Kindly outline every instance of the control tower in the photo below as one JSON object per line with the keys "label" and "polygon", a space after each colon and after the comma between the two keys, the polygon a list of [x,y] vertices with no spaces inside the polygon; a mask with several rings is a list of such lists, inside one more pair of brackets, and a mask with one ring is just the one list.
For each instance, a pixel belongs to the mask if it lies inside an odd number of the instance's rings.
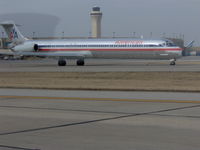
{"label": "control tower", "polygon": [[100,11],[100,7],[93,7],[91,14],[90,12],[92,27],[91,25],[92,29],[92,38],[101,38],[101,26],[102,12]]}

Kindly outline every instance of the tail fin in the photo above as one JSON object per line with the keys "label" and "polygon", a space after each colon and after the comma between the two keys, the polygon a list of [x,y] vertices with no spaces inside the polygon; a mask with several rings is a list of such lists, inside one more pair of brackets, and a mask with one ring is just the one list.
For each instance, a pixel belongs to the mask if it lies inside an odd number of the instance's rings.
{"label": "tail fin", "polygon": [[0,24],[4,29],[8,37],[11,42],[16,44],[24,42],[26,40],[27,40],[20,32],[17,27],[13,21],[7,21],[9,22],[4,22],[0,23]]}

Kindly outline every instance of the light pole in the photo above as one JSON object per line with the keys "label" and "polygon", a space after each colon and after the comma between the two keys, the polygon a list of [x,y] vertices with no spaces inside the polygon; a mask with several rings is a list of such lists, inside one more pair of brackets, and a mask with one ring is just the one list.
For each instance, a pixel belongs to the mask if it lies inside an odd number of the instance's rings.
{"label": "light pole", "polygon": [[32,38],[36,37],[35,36],[35,32],[33,32]]}
{"label": "light pole", "polygon": [[115,32],[113,32],[113,38],[115,38]]}
{"label": "light pole", "polygon": [[91,38],[91,36],[92,32],[90,30],[89,34],[89,38]]}
{"label": "light pole", "polygon": [[135,39],[136,32],[133,32],[133,36]]}
{"label": "light pole", "polygon": [[62,37],[64,40],[64,30],[62,33]]}
{"label": "light pole", "polygon": [[152,34],[154,33],[150,32],[150,38],[152,38]]}

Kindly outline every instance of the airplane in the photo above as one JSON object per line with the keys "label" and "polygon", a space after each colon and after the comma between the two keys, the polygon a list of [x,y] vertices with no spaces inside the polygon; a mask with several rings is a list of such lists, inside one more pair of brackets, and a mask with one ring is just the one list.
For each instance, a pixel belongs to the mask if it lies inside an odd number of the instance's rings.
{"label": "airplane", "polygon": [[54,57],[58,59],[58,66],[66,66],[66,59],[77,59],[76,66],[84,66],[85,64],[84,59],[89,58],[108,58],[112,59],[112,58],[135,59],[159,59],[170,60],[170,65],[176,65],[176,59],[181,57],[183,49],[176,45],[171,41],[167,39],[162,39],[158,40],[148,39],[123,38],[101,39],[68,39],[46,40],[36,40],[28,39],[22,35],[18,29],[16,24],[12,21],[7,21],[0,24],[4,29],[7,35],[11,42],[9,45],[9,49],[13,52],[13,55],[24,56]]}

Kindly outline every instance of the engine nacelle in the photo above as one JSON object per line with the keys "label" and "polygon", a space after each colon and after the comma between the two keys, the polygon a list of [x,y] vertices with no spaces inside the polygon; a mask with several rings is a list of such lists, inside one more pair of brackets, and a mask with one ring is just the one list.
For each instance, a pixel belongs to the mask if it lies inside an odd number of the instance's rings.
{"label": "engine nacelle", "polygon": [[38,45],[33,43],[23,43],[25,44],[18,45],[11,49],[17,52],[37,52],[39,49]]}

